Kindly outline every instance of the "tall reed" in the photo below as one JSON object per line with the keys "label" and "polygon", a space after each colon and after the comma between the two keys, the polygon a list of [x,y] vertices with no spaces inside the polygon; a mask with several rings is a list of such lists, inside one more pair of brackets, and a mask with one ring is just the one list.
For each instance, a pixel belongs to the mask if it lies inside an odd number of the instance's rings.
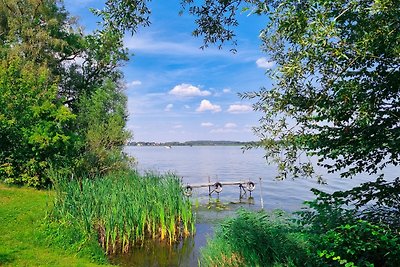
{"label": "tall reed", "polygon": [[164,240],[171,244],[183,237],[188,236],[194,232],[194,218],[190,201],[184,196],[180,181],[176,176],[171,174],[159,175],[148,173],[142,176],[134,171],[128,172],[115,173],[98,179],[88,179],[72,180],[64,178],[56,179],[54,186],[57,193],[51,218],[55,220],[62,220],[67,218],[78,223],[87,234],[97,234],[100,243],[107,253],[124,252],[128,251],[131,246],[141,243],[144,239],[149,238]]}

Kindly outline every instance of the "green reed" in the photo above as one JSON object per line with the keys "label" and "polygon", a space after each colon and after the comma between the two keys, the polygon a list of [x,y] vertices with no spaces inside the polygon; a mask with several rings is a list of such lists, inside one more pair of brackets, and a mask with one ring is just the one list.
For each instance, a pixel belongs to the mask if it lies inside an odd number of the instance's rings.
{"label": "green reed", "polygon": [[149,173],[142,176],[134,171],[117,173],[93,180],[84,178],[79,180],[57,179],[54,184],[57,193],[51,218],[58,220],[68,219],[78,223],[86,234],[96,234],[101,245],[107,253],[114,253],[119,251],[126,252],[134,245],[139,244],[147,238],[164,240],[170,244],[194,233],[194,218],[190,201],[184,196],[179,178],[172,174],[160,175]]}

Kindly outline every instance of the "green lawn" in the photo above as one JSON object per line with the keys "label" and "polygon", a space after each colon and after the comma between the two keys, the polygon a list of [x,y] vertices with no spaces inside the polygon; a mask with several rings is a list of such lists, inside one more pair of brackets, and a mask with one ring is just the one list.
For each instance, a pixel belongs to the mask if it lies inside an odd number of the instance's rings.
{"label": "green lawn", "polygon": [[47,191],[39,191],[34,189],[10,187],[0,184],[0,266],[99,266],[96,264],[91,263],[89,259],[84,259],[70,254],[61,248],[45,246],[45,242],[39,241],[40,231],[40,224],[49,208],[49,203],[51,203],[52,193]]}

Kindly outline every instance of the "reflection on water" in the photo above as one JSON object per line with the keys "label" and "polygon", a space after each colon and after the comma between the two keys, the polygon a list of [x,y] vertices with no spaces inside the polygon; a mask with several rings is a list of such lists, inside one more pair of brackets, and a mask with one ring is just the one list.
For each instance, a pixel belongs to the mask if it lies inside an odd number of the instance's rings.
{"label": "reflection on water", "polygon": [[130,253],[114,255],[110,256],[110,263],[122,266],[149,267],[178,266],[198,266],[199,248],[205,245],[207,236],[212,233],[211,224],[200,224],[196,224],[196,235],[193,237],[186,238],[179,243],[171,246],[166,242],[164,242],[149,240],[145,241],[142,246],[133,248]]}
{"label": "reflection on water", "polygon": [[200,204],[194,205],[194,213],[196,217],[196,234],[192,237],[184,239],[171,247],[167,242],[163,242],[151,240],[146,240],[142,246],[134,247],[129,253],[113,255],[110,256],[110,262],[120,266],[150,267],[163,266],[180,266],[184,267],[191,266],[198,266],[198,262],[200,254],[201,247],[205,246],[208,237],[211,237],[213,233],[213,227],[227,217],[233,216],[238,209],[243,208],[250,208],[254,207],[253,200],[251,197],[241,199],[236,202],[228,202],[223,200],[223,198],[211,197],[206,204]]}

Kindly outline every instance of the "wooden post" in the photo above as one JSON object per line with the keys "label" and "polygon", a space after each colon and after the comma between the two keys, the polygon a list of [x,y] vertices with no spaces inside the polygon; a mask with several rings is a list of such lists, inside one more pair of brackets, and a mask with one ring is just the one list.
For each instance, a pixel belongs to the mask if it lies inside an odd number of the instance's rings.
{"label": "wooden post", "polygon": [[260,177],[259,179],[260,183],[259,181],[260,189],[260,197],[261,205],[261,209],[264,209],[263,197],[262,188],[262,178]]}
{"label": "wooden post", "polygon": [[211,194],[211,189],[210,185],[211,181],[210,180],[210,176],[208,176],[208,181],[209,187],[208,185],[209,193],[209,197]]}

